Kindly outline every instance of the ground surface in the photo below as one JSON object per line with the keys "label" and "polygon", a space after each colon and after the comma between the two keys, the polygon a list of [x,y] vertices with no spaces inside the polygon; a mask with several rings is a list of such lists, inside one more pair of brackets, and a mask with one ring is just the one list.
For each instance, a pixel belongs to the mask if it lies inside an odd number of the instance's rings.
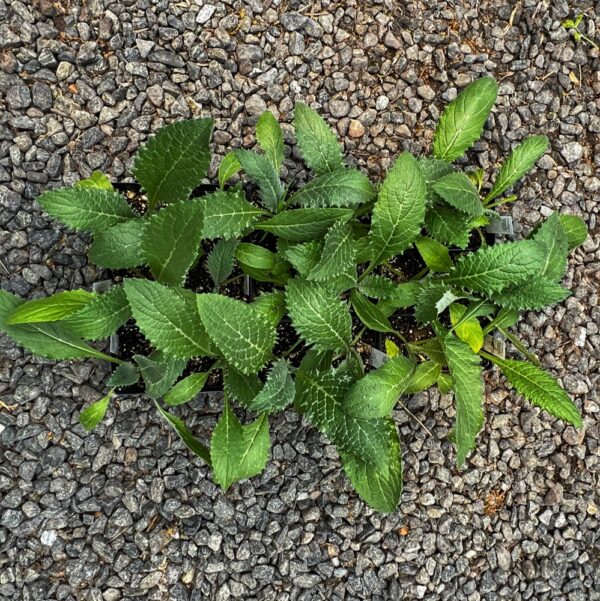
{"label": "ground surface", "polygon": [[[513,144],[531,133],[547,133],[553,147],[521,188],[512,212],[520,233],[554,209],[584,216],[594,234],[571,260],[567,281],[575,294],[561,306],[526,317],[519,331],[574,396],[584,412],[586,428],[579,433],[524,405],[493,372],[488,376],[487,421],[478,449],[462,472],[455,469],[453,449],[445,439],[454,418],[450,397],[418,395],[407,404],[433,436],[401,409],[396,414],[404,446],[405,488],[401,509],[389,517],[372,513],[351,491],[332,449],[290,411],[273,423],[273,458],[263,476],[235,487],[225,496],[214,486],[205,468],[181,448],[144,400],[124,401],[111,408],[108,420],[90,435],[77,423],[81,407],[98,397],[105,371],[92,361],[59,364],[31,359],[0,335],[0,400],[14,408],[0,410],[0,599],[31,600],[205,599],[350,600],[588,600],[600,599],[599,309],[600,91],[598,51],[575,42],[559,23],[573,12],[564,0],[425,2],[391,0],[302,3],[296,0],[213,1],[193,0],[0,0],[0,275],[2,288],[29,297],[95,281],[99,274],[85,260],[86,241],[49,223],[33,200],[45,188],[69,184],[99,168],[118,180],[128,173],[134,148],[161,124],[196,114],[216,117],[215,150],[220,156],[231,146],[250,145],[256,116],[269,107],[288,124],[295,99],[311,102],[337,128],[351,158],[378,178],[402,148],[418,153],[428,150],[438,112],[463,86],[481,74],[493,74],[501,83],[500,97],[483,138],[469,158],[489,171]],[[198,435],[203,437],[220,411],[217,400],[209,406],[194,406],[188,417]],[[599,4],[582,1],[587,31],[592,37],[600,26]]]}

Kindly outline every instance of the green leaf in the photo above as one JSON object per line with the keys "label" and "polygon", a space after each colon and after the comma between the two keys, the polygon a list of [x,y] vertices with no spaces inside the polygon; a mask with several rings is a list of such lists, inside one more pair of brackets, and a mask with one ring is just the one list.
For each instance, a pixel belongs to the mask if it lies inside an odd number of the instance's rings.
{"label": "green leaf", "polygon": [[84,179],[80,180],[74,184],[74,188],[88,188],[110,190],[114,190],[113,186],[108,177],[104,174],[98,171],[93,171],[89,178]]}
{"label": "green leaf", "polygon": [[404,391],[405,394],[414,394],[428,389],[436,383],[441,373],[441,365],[434,361],[424,361],[426,362],[419,363],[413,373]]}
{"label": "green leaf", "polygon": [[177,204],[163,208],[157,215],[153,215],[144,225],[141,240],[141,247],[145,262],[150,268],[157,281],[165,284],[182,285],[189,269],[198,257],[202,235],[202,205],[195,202],[177,203]]}
{"label": "green leaf", "polygon": [[457,337],[469,345],[473,352],[477,353],[483,347],[484,339],[484,334],[478,319],[474,316],[464,318],[468,308],[458,303],[450,305],[450,318],[453,329]]}
{"label": "green leaf", "polygon": [[546,278],[540,278],[531,280],[514,287],[505,290],[495,298],[495,302],[500,306],[516,310],[535,310],[561,302],[570,296],[571,292],[561,286]]}
{"label": "green leaf", "polygon": [[107,411],[110,400],[113,395],[111,390],[107,395],[90,405],[80,413],[79,420],[81,424],[86,430],[90,431],[98,425],[103,419]]}
{"label": "green leaf", "polygon": [[425,226],[430,236],[438,242],[442,244],[448,244],[463,249],[467,247],[469,241],[471,228],[470,221],[470,216],[448,206],[438,205],[434,205],[427,210],[425,217]]}
{"label": "green leaf", "polygon": [[263,386],[263,384],[256,374],[243,374],[228,364],[223,371],[223,378],[224,392],[231,398],[236,400],[246,408],[259,393]]}
{"label": "green leaf", "polygon": [[103,231],[96,232],[88,253],[89,260],[100,267],[114,269],[133,268],[144,264],[145,259],[141,249],[141,240],[145,219],[136,218],[110,227]]}
{"label": "green leaf", "polygon": [[204,222],[202,238],[209,239],[223,238],[228,239],[239,237],[260,217],[268,213],[257,207],[246,200],[242,191],[235,191],[219,191],[202,197],[199,201],[203,207]]}
{"label": "green leaf", "polygon": [[187,363],[186,359],[175,358],[166,356],[162,351],[155,351],[148,357],[141,355],[134,355],[133,358],[138,365],[140,373],[145,384],[145,392],[151,398],[156,399],[162,397],[172,386],[181,374]]}
{"label": "green leaf", "polygon": [[431,184],[437,180],[454,172],[454,167],[445,161],[431,157],[421,157],[417,159],[420,170],[427,184]]}
{"label": "green leaf", "polygon": [[302,103],[296,103],[294,110],[294,118],[293,123],[300,152],[307,165],[317,174],[323,174],[341,168],[343,164],[341,147],[334,134],[326,123],[315,110]]}
{"label": "green leaf", "polygon": [[124,290],[122,286],[112,286],[107,292],[95,296],[92,302],[75,312],[62,322],[67,328],[87,340],[97,340],[111,336],[131,317],[131,311]]}
{"label": "green leaf", "polygon": [[457,463],[460,467],[464,462],[468,453],[474,448],[477,436],[483,426],[484,421],[483,408],[483,396],[484,390],[479,356],[472,352],[468,345],[450,334],[443,337],[443,344],[451,376],[454,383],[456,410],[456,419],[455,434],[457,449]]}
{"label": "green leaf", "polygon": [[269,250],[261,246],[255,244],[242,242],[236,247],[235,256],[239,262],[252,268],[270,270],[274,268],[276,263],[276,254]]}
{"label": "green leaf", "polygon": [[464,213],[474,216],[478,216],[483,214],[484,208],[481,202],[478,191],[468,177],[463,172],[454,172],[435,181],[432,185],[434,190],[445,202]]}
{"label": "green leaf", "polygon": [[486,355],[494,364],[498,365],[512,386],[530,402],[554,416],[571,424],[578,428],[582,427],[583,423],[580,413],[576,406],[566,393],[552,376],[529,362],[523,361],[503,359],[490,355]]}
{"label": "green leaf", "polygon": [[185,289],[168,287],[156,282],[140,279],[124,279],[124,288],[136,323],[146,338],[158,349],[164,351],[167,355],[186,359],[201,356],[210,356],[214,354],[205,329],[196,309],[195,294]]}
{"label": "green leaf", "polygon": [[558,216],[567,236],[569,250],[571,250],[582,244],[587,239],[588,233],[586,224],[584,220],[577,216],[564,214]]}
{"label": "green leaf", "polygon": [[285,259],[291,263],[291,264],[301,276],[306,278],[309,274],[317,265],[321,260],[323,248],[323,242],[312,240],[307,242],[294,245],[286,249],[284,253]]}
{"label": "green leaf", "polygon": [[297,332],[307,341],[314,344],[318,350],[343,350],[349,347],[351,339],[352,320],[346,303],[342,302],[335,294],[319,284],[296,278],[289,281],[286,288],[286,303],[292,323]]}
{"label": "green leaf", "polygon": [[525,240],[486,247],[460,257],[445,282],[471,290],[489,294],[501,291],[516,284],[526,281],[539,275],[545,264],[545,249],[543,244]]}
{"label": "green leaf", "polygon": [[285,315],[285,297],[284,293],[280,291],[272,292],[263,293],[256,297],[252,303],[255,308],[259,310],[262,315],[266,318],[269,323],[276,327]]}
{"label": "green leaf", "polygon": [[378,264],[393,256],[400,254],[410,246],[419,234],[422,226],[425,213],[426,194],[425,181],[419,170],[418,164],[414,157],[408,152],[403,152],[396,161],[384,180],[373,210],[371,228],[369,234],[373,250],[373,264]]}
{"label": "green leaf", "polygon": [[428,268],[433,272],[445,273],[449,272],[452,267],[452,261],[447,247],[432,239],[421,235],[415,242],[418,251]]}
{"label": "green leaf", "polygon": [[123,363],[116,368],[109,379],[107,385],[113,387],[126,387],[135,384],[139,381],[140,375],[138,367],[130,363]]}
{"label": "green leaf", "polygon": [[386,422],[390,437],[390,447],[384,464],[380,467],[375,468],[370,464],[350,453],[340,453],[343,468],[351,483],[361,498],[371,507],[377,511],[384,512],[393,512],[399,504],[402,488],[402,463],[398,436],[395,423],[389,418]]}
{"label": "green leaf", "polygon": [[559,281],[564,275],[567,267],[568,247],[568,241],[566,233],[557,213],[552,213],[541,225],[534,233],[532,239],[545,245],[546,255],[545,262],[539,276],[543,276],[552,281]]}
{"label": "green leaf", "polygon": [[283,211],[270,219],[258,223],[255,228],[267,231],[281,238],[294,242],[302,242],[323,236],[335,222],[350,220],[353,214],[352,209],[336,208],[303,208]]}
{"label": "green leaf", "polygon": [[207,268],[216,287],[218,287],[229,277],[233,270],[234,264],[235,254],[239,241],[235,239],[229,240],[219,240],[213,247],[207,258]]}
{"label": "green leaf", "polygon": [[351,228],[345,222],[336,222],[326,234],[323,248],[320,259],[308,275],[308,279],[323,282],[347,273],[355,267],[355,252]]}
{"label": "green leaf", "polygon": [[248,374],[257,372],[263,367],[269,358],[276,338],[276,329],[256,306],[217,294],[198,294],[196,298],[199,313],[205,328],[214,344],[230,364],[243,373]]}
{"label": "green leaf", "polygon": [[402,356],[397,356],[387,360],[382,366],[370,372],[351,386],[343,402],[343,411],[357,418],[375,418],[388,416],[392,410],[410,382],[415,368],[414,361]]}
{"label": "green leaf", "polygon": [[209,376],[210,372],[199,372],[190,375],[176,383],[164,396],[164,401],[167,405],[174,406],[185,403],[193,399],[203,388]]}
{"label": "green leaf", "polygon": [[280,124],[270,111],[266,111],[261,114],[258,120],[256,127],[256,137],[259,145],[265,153],[277,172],[278,172],[283,162],[284,154],[284,139]]}
{"label": "green leaf", "polygon": [[375,192],[368,177],[356,169],[343,168],[339,170],[324,174],[309,182],[294,194],[289,200],[290,204],[296,205],[307,208],[326,207],[351,207],[366,203],[374,198]]}
{"label": "green leaf", "polygon": [[434,337],[407,344],[407,347],[413,352],[420,355],[424,354],[440,365],[445,366],[447,363],[442,344],[439,337]]}
{"label": "green leaf", "polygon": [[498,86],[492,77],[483,77],[470,84],[446,107],[441,116],[434,136],[433,153],[436,158],[451,162],[461,157],[480,137],[489,114],[497,96]]}
{"label": "green leaf", "polygon": [[361,322],[370,329],[379,332],[393,332],[394,330],[389,321],[378,306],[370,301],[362,294],[356,290],[352,290],[350,297],[352,306]]}
{"label": "green leaf", "polygon": [[535,164],[538,160],[546,151],[548,147],[548,138],[545,136],[533,136],[526,139],[513,150],[502,166],[490,191],[485,198],[486,203],[499,196],[503,193],[525,175]]}
{"label": "green leaf", "polygon": [[421,289],[415,307],[415,318],[422,323],[430,323],[437,319],[439,315],[453,302],[462,297],[455,294],[444,282],[437,280],[429,280]]}
{"label": "green leaf", "polygon": [[361,280],[359,284],[359,290],[367,296],[381,300],[385,300],[387,304],[397,308],[404,308],[412,306],[417,302],[418,295],[421,290],[421,284],[417,282],[406,282],[398,284],[382,276],[370,274]]}
{"label": "green leaf", "polygon": [[239,149],[234,151],[237,158],[243,169],[251,180],[259,186],[259,193],[265,207],[273,212],[277,211],[278,204],[284,194],[284,189],[280,180],[276,169],[268,157],[249,150]]}
{"label": "green leaf", "polygon": [[225,491],[235,482],[258,474],[263,471],[268,459],[270,443],[268,421],[264,414],[249,425],[243,426],[234,414],[226,401],[223,413],[213,432],[210,451],[214,473],[214,479]]}
{"label": "green leaf", "polygon": [[175,431],[188,449],[210,466],[211,464],[211,458],[209,449],[195,438],[182,420],[164,410],[156,400],[155,404],[160,414],[165,420]]}
{"label": "green leaf", "polygon": [[219,188],[223,189],[226,183],[243,168],[242,167],[233,150],[224,157],[219,166],[218,173]]}
{"label": "green leaf", "polygon": [[148,195],[148,206],[151,211],[159,203],[171,203],[187,199],[192,191],[200,184],[207,174],[211,158],[209,143],[214,121],[210,118],[179,121],[162,128],[141,147],[136,156],[133,168],[134,175]]}
{"label": "green leaf", "polygon": [[453,388],[453,384],[452,379],[450,375],[445,373],[440,373],[437,382],[438,389],[441,394],[447,394],[451,392]]}
{"label": "green leaf", "polygon": [[390,447],[389,431],[386,420],[382,418],[360,419],[346,413],[343,408],[344,398],[352,382],[342,377],[334,370],[323,372],[306,372],[301,370],[296,373],[296,407],[307,419],[315,427],[329,438],[341,452],[354,454],[362,460],[374,466],[386,465]]}
{"label": "green leaf", "polygon": [[264,386],[260,392],[246,405],[248,409],[257,412],[273,413],[284,409],[293,402],[295,395],[295,383],[291,376],[289,363],[285,360],[279,359],[273,365],[268,375]]}
{"label": "green leaf", "polygon": [[25,302],[17,307],[6,319],[6,323],[11,325],[23,323],[44,322],[52,322],[61,320],[89,304],[95,299],[96,295],[81,289],[70,291],[60,292],[53,295]]}
{"label": "green leaf", "polygon": [[35,355],[58,360],[88,357],[94,357],[115,362],[113,358],[95,349],[87,344],[72,331],[64,327],[59,323],[35,323],[11,325],[6,322],[9,315],[25,301],[7,292],[0,290],[0,331],[5,333],[16,342]]}
{"label": "green leaf", "polygon": [[46,192],[38,198],[38,202],[47,213],[73,229],[95,232],[102,231],[114,225],[127,221],[135,216],[131,208],[120,194],[115,191],[95,188],[64,188]]}

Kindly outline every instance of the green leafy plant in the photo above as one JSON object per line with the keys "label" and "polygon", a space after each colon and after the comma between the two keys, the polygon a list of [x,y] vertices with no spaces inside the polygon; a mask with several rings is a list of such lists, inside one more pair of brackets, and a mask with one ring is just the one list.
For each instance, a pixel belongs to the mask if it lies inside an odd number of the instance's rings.
{"label": "green leafy plant", "polygon": [[597,49],[599,48],[598,44],[579,30],[579,27],[582,22],[584,18],[584,13],[579,13],[575,19],[566,19],[561,23],[564,28],[570,31],[575,41],[579,43],[582,39],[594,48]]}
{"label": "green leafy plant", "polygon": [[[305,104],[296,105],[293,122],[298,147],[313,176],[305,185],[295,188],[280,181],[285,147],[281,128],[271,112],[261,115],[256,127],[257,150],[235,149],[221,161],[217,187],[207,194],[192,193],[208,174],[211,119],[186,120],[161,129],[137,154],[133,171],[144,193],[135,204],[116,190],[100,173],[68,189],[48,191],[38,199],[45,211],[70,227],[94,234],[88,257],[98,266],[122,271],[108,292],[69,291],[26,302],[6,292],[0,292],[0,329],[33,353],[54,359],[99,358],[116,363],[104,397],[80,413],[86,429],[98,425],[119,388],[141,382],[163,418],[193,453],[212,467],[215,481],[224,488],[262,471],[269,456],[269,415],[293,407],[337,447],[345,472],[362,499],[379,511],[392,511],[399,503],[402,487],[400,440],[391,414],[401,398],[437,385],[442,393],[454,392],[456,419],[450,438],[456,445],[458,465],[464,464],[484,423],[483,359],[498,367],[518,393],[551,414],[579,428],[583,422],[575,404],[510,330],[522,312],[561,302],[570,294],[560,283],[566,269],[568,252],[586,239],[585,223],[577,216],[553,214],[526,239],[489,246],[484,229],[497,216],[493,208],[516,197],[504,196],[547,150],[547,138],[537,135],[517,145],[488,185],[481,170],[465,172],[453,165],[479,139],[497,94],[495,80],[483,77],[466,88],[444,110],[435,133],[432,157],[417,158],[403,151],[378,186],[345,162],[341,146],[323,119]],[[225,407],[209,441],[200,442],[174,411],[216,380],[223,389]],[[133,321],[143,337],[145,348],[127,360],[101,352],[94,345]],[[505,359],[489,341],[497,334],[505,336],[525,359]],[[249,276],[257,294],[248,299],[241,284]],[[252,182],[253,188],[230,183],[239,173]],[[194,284],[194,274],[212,278],[208,287]],[[379,345],[386,350],[386,361],[372,349]],[[417,327],[402,329],[407,318]]]}

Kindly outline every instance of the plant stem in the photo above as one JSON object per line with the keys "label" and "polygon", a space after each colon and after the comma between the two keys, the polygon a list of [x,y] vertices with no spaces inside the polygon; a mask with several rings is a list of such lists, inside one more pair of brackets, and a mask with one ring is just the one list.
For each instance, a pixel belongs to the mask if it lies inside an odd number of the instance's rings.
{"label": "plant stem", "polygon": [[397,269],[390,264],[388,260],[384,262],[385,267],[401,278],[402,280],[406,280],[406,276],[404,274],[401,270]]}
{"label": "plant stem", "polygon": [[502,333],[527,359],[536,365],[540,366],[540,362],[537,356],[526,348],[522,342],[514,335],[503,328],[497,327],[498,331]]}
{"label": "plant stem", "polygon": [[226,280],[221,283],[221,287],[229,284],[232,283],[245,276],[245,274],[241,273],[243,274],[239,274]]}
{"label": "plant stem", "polygon": [[282,353],[282,357],[286,358],[297,348],[303,343],[303,341],[300,337],[288,350]]}

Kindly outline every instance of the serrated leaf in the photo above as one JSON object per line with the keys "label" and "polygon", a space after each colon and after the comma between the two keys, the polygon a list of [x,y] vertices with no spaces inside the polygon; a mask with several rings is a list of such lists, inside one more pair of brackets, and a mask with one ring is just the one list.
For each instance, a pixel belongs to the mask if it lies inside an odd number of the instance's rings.
{"label": "serrated leaf", "polygon": [[355,251],[353,243],[352,231],[348,224],[343,222],[336,222],[326,234],[320,259],[308,275],[307,279],[323,282],[341,275],[345,274],[355,266]]}
{"label": "serrated leaf", "polygon": [[344,398],[350,387],[352,381],[341,377],[333,370],[322,372],[305,372],[301,370],[296,373],[296,407],[307,419],[315,427],[329,438],[342,452],[351,453],[374,466],[384,466],[389,452],[390,443],[385,418],[368,419],[360,419],[346,413],[343,408]]}
{"label": "serrated leaf", "polygon": [[266,111],[261,114],[258,120],[256,127],[256,137],[259,145],[278,172],[283,162],[284,154],[284,139],[280,124],[270,111]]}
{"label": "serrated leaf", "polygon": [[155,404],[160,414],[165,420],[175,431],[188,449],[210,466],[211,462],[210,452],[208,448],[195,438],[185,424],[181,419],[169,413],[162,408],[159,403],[155,401]]}
{"label": "serrated leaf", "polygon": [[478,191],[468,177],[463,172],[454,172],[433,182],[432,186],[434,190],[445,202],[464,213],[474,216],[478,216],[483,214],[484,208],[481,202]]}
{"label": "serrated leaf", "polygon": [[545,249],[543,245],[533,241],[526,240],[485,247],[459,258],[449,276],[444,279],[446,283],[466,288],[471,290],[488,294],[501,291],[517,284],[539,276],[545,264]]}
{"label": "serrated leaf", "polygon": [[300,152],[307,165],[317,174],[323,174],[341,168],[343,164],[341,147],[331,129],[315,110],[302,103],[296,103],[294,110],[294,118],[293,123]]}
{"label": "serrated leaf", "polygon": [[236,157],[250,180],[258,185],[260,197],[266,208],[273,212],[277,211],[278,204],[284,194],[284,189],[279,177],[277,170],[268,157],[249,150],[239,149],[234,151]]}
{"label": "serrated leaf", "polygon": [[141,242],[144,220],[137,218],[110,227],[103,231],[96,232],[92,243],[88,251],[89,260],[101,268],[118,269],[138,267],[143,264],[145,260],[141,248]]}
{"label": "serrated leaf", "polygon": [[445,335],[442,340],[450,372],[454,385],[454,392],[456,408],[456,417],[455,434],[457,450],[457,463],[460,467],[464,462],[469,452],[474,448],[477,436],[483,426],[484,421],[483,408],[483,396],[484,390],[479,356],[472,352],[468,345],[452,335]]}
{"label": "serrated leaf", "polygon": [[530,402],[554,416],[580,428],[583,424],[580,413],[576,406],[566,393],[552,376],[529,362],[523,361],[503,359],[490,355],[489,358],[494,364],[498,365],[512,386]]}
{"label": "serrated leaf", "polygon": [[261,415],[256,421],[244,427],[234,415],[226,400],[223,413],[213,432],[210,452],[214,474],[214,479],[225,491],[235,482],[259,474],[264,468],[268,459],[270,443],[267,415]]}
{"label": "serrated leaf", "polygon": [[243,374],[228,364],[223,370],[223,378],[224,392],[231,398],[237,401],[246,408],[259,393],[263,386],[263,384],[256,374]]}
{"label": "serrated leaf", "polygon": [[290,204],[297,205],[301,207],[310,208],[322,207],[326,208],[333,207],[351,207],[366,203],[374,198],[375,192],[371,183],[367,176],[355,169],[344,168],[339,170],[324,174],[309,182],[294,194],[289,200]]}
{"label": "serrated leaf", "polygon": [[77,290],[60,292],[53,295],[25,302],[21,304],[11,313],[7,316],[6,323],[10,325],[39,322],[52,322],[61,320],[89,304],[95,299],[96,295],[81,289]]}
{"label": "serrated leaf", "polygon": [[112,286],[107,292],[95,296],[91,303],[71,314],[63,323],[70,330],[87,340],[97,340],[111,336],[130,318],[131,312],[124,290],[122,286]]}
{"label": "serrated leaf", "polygon": [[502,166],[498,174],[490,191],[485,198],[486,203],[499,196],[525,175],[535,164],[548,148],[548,138],[545,136],[533,136],[526,139],[513,150]]}
{"label": "serrated leaf", "polygon": [[158,203],[171,203],[187,199],[192,191],[196,188],[207,174],[211,158],[209,143],[214,121],[211,118],[178,121],[162,128],[139,150],[134,161],[133,174],[148,195],[148,206],[151,211]]}
{"label": "serrated leaf", "polygon": [[440,365],[445,366],[447,363],[442,344],[438,336],[411,343],[406,346],[414,353],[427,356]]}
{"label": "serrated leaf", "polygon": [[203,207],[203,227],[202,238],[209,239],[223,238],[228,239],[239,237],[260,217],[267,214],[264,210],[257,207],[246,200],[243,193],[239,190],[233,191],[220,191],[204,196],[198,200]]}
{"label": "serrated leaf", "polygon": [[357,418],[375,418],[388,416],[411,380],[415,367],[414,361],[402,356],[397,356],[386,361],[383,365],[372,371],[354,383],[349,390],[344,399],[343,406],[343,411]]}
{"label": "serrated leaf", "polygon": [[218,177],[219,187],[223,190],[226,183],[241,170],[242,166],[236,156],[234,151],[231,151],[224,157],[219,166],[218,173]]}
{"label": "serrated leaf", "polygon": [[419,169],[417,161],[409,152],[403,152],[388,173],[382,185],[373,209],[371,227],[369,235],[373,250],[372,264],[378,264],[406,250],[419,234],[422,226],[425,213],[426,195],[425,181]]}
{"label": "serrated leaf", "polygon": [[568,247],[568,242],[567,235],[557,213],[552,213],[533,234],[533,240],[545,244],[546,255],[545,262],[540,274],[551,281],[558,281],[563,277],[567,267]]}
{"label": "serrated leaf", "polygon": [[446,107],[441,116],[435,132],[433,146],[433,153],[436,158],[451,162],[461,157],[472,144],[479,139],[486,121],[497,96],[498,86],[494,79],[490,77],[483,77],[470,84]]}
{"label": "serrated leaf", "polygon": [[390,437],[390,447],[384,464],[380,467],[374,469],[372,465],[352,454],[340,452],[340,456],[344,470],[349,479],[359,496],[371,507],[377,511],[384,512],[391,512],[395,510],[399,503],[402,490],[402,463],[398,436],[395,423],[389,418],[386,422]]}
{"label": "serrated leaf", "polygon": [[133,358],[137,364],[141,375],[145,385],[145,392],[150,398],[155,399],[162,397],[172,386],[181,374],[186,365],[187,361],[184,359],[166,356],[162,351],[155,351],[147,357],[142,355],[134,355]]}
{"label": "serrated leaf", "polygon": [[571,250],[582,244],[587,239],[588,233],[586,224],[584,220],[577,216],[564,214],[558,216],[567,236],[568,246],[569,250]]}
{"label": "serrated leaf", "polygon": [[115,362],[113,358],[95,349],[86,343],[72,331],[58,323],[35,323],[12,325],[6,323],[7,318],[19,305],[23,304],[23,300],[5,291],[0,291],[0,331],[5,333],[16,342],[35,355],[58,360],[88,357],[94,357]]}
{"label": "serrated leaf", "polygon": [[438,205],[434,205],[427,210],[425,217],[425,226],[430,236],[438,242],[442,244],[448,244],[463,249],[468,245],[471,229],[470,216],[448,206]]}
{"label": "serrated leaf", "polygon": [[452,261],[447,247],[432,239],[424,236],[418,237],[415,243],[418,251],[426,265],[432,272],[445,273],[449,272],[452,266]]}
{"label": "serrated leaf", "polygon": [[306,278],[319,262],[322,256],[323,242],[312,240],[307,242],[294,245],[285,250],[284,255],[285,259],[291,263],[291,264],[301,276]]}
{"label": "serrated leaf", "polygon": [[430,184],[439,179],[454,172],[453,166],[447,162],[443,160],[430,157],[421,157],[417,159],[418,165],[427,184]]}
{"label": "serrated leaf", "polygon": [[230,275],[233,270],[234,264],[235,254],[239,241],[235,239],[229,240],[220,240],[215,244],[207,258],[207,268],[216,287],[219,287]]}
{"label": "serrated leaf", "polygon": [[295,384],[290,372],[289,364],[286,360],[280,359],[273,364],[273,365],[267,377],[265,384],[260,392],[246,405],[248,409],[257,412],[273,413],[284,409],[293,402],[295,395]]}
{"label": "serrated leaf", "polygon": [[261,246],[255,244],[242,242],[236,247],[235,256],[240,264],[248,266],[255,269],[259,269],[270,270],[274,268],[276,263],[276,254],[269,250]]}
{"label": "serrated leaf", "polygon": [[98,425],[103,420],[109,405],[109,403],[113,395],[112,391],[105,396],[86,408],[80,413],[79,420],[81,424],[86,430],[90,431]]}
{"label": "serrated leaf", "polygon": [[417,365],[404,391],[404,394],[414,394],[428,389],[436,383],[441,373],[441,368],[440,364],[434,361],[426,361]]}
{"label": "serrated leaf", "polygon": [[204,386],[211,372],[199,372],[190,375],[176,383],[164,396],[164,403],[170,406],[176,406],[188,402],[198,395]]}
{"label": "serrated leaf", "polygon": [[350,220],[353,214],[352,209],[336,208],[303,208],[283,211],[270,219],[258,223],[255,227],[273,234],[286,240],[294,242],[302,242],[323,236],[335,222]]}
{"label": "serrated leaf", "polygon": [[167,287],[157,282],[139,279],[124,279],[124,289],[134,318],[143,335],[158,349],[164,351],[167,355],[186,359],[201,356],[213,356],[214,352],[206,331],[196,309],[196,294],[183,289]]}
{"label": "serrated leaf", "polygon": [[38,202],[47,213],[73,229],[94,232],[100,232],[112,226],[135,217],[131,208],[120,194],[113,190],[94,188],[63,188],[46,192],[38,198]]}
{"label": "serrated leaf", "polygon": [[422,323],[430,323],[437,319],[439,314],[443,312],[451,303],[460,298],[444,283],[440,281],[430,281],[425,285],[421,287],[415,307],[415,318]]}
{"label": "serrated leaf", "polygon": [[108,380],[107,385],[113,387],[123,387],[135,384],[139,381],[140,375],[139,368],[131,363],[123,363],[117,367]]}
{"label": "serrated leaf", "polygon": [[359,290],[367,296],[381,300],[385,300],[390,305],[397,308],[407,308],[415,304],[422,287],[420,283],[416,282],[406,282],[398,284],[382,276],[370,274],[361,280],[359,284]]}
{"label": "serrated leaf", "polygon": [[296,331],[307,341],[314,344],[318,350],[344,350],[350,345],[351,336],[352,320],[346,303],[342,302],[336,295],[317,283],[296,278],[289,281],[286,288],[286,303],[291,320]]}
{"label": "serrated leaf", "polygon": [[80,180],[74,184],[74,188],[88,188],[110,190],[114,190],[113,186],[108,177],[104,174],[98,171],[94,170],[88,178]]}
{"label": "serrated leaf", "polygon": [[570,296],[571,292],[561,286],[546,278],[539,278],[530,280],[515,287],[504,290],[495,300],[497,304],[503,307],[516,310],[535,310],[561,302]]}
{"label": "serrated leaf", "polygon": [[353,290],[350,295],[350,300],[356,314],[362,323],[370,329],[375,331],[384,333],[393,332],[394,330],[389,321],[378,306],[370,301],[362,294],[356,290]]}
{"label": "serrated leaf", "polygon": [[457,337],[469,345],[473,352],[477,353],[483,347],[484,339],[484,334],[478,319],[474,316],[464,318],[468,308],[458,303],[450,305],[450,315],[451,323],[454,327],[453,329]]}
{"label": "serrated leaf", "polygon": [[164,207],[157,215],[153,215],[144,225],[141,238],[141,249],[146,263],[157,281],[165,284],[182,285],[189,269],[198,257],[202,235],[202,206],[196,202],[186,202]]}
{"label": "serrated leaf", "polygon": [[284,316],[286,311],[285,302],[285,297],[284,293],[280,291],[272,292],[263,293],[254,299],[253,306],[259,310],[269,323],[276,327]]}
{"label": "serrated leaf", "polygon": [[265,364],[269,358],[276,338],[275,328],[256,306],[217,294],[200,294],[195,296],[201,320],[212,341],[228,362],[241,372],[246,374],[258,372]]}

